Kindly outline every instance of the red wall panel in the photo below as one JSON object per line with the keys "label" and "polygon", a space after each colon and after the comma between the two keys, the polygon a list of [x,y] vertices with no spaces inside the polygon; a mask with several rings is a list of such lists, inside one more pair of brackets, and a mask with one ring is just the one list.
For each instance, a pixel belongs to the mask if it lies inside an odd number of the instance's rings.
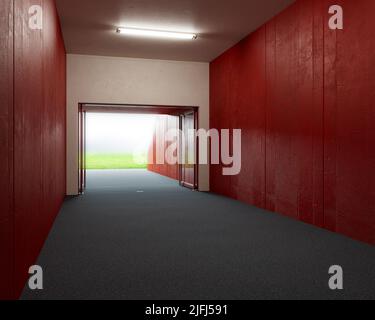
{"label": "red wall panel", "polygon": [[[34,264],[62,202],[65,195],[65,110],[66,106],[65,95],[65,52],[54,0],[24,0],[15,2],[15,28],[14,117],[14,151],[15,157],[14,174],[14,195],[15,203],[14,214],[15,236],[15,295],[19,295],[28,276],[28,268]],[[28,10],[30,5],[40,4],[43,9],[43,30],[31,30],[28,25]]]}
{"label": "red wall panel", "polygon": [[336,221],[335,231],[354,237],[359,237],[366,242],[375,243],[375,86],[375,40],[373,35],[375,28],[375,1],[367,0],[354,1],[344,0],[338,2],[344,7],[345,21],[344,31],[336,33],[336,62],[335,66],[336,90],[335,102],[331,108],[331,117],[326,118],[326,126],[331,128],[327,138],[334,137],[326,160],[335,163],[335,173],[328,171],[326,175],[331,186],[326,187],[335,205],[330,206],[331,219]]}
{"label": "red wall panel", "polygon": [[[163,144],[157,145],[157,137],[162,141],[164,141],[166,134],[169,130],[175,130],[179,128],[179,116],[163,115],[158,115],[156,119],[155,132],[152,143],[150,146],[149,159],[148,170],[170,178],[177,180],[179,179],[179,169],[178,164],[172,165],[165,162],[164,164],[157,164],[156,157],[157,151],[162,155],[164,155],[166,150],[170,146],[172,142],[167,142]],[[156,149],[159,148],[159,150]]]}
{"label": "red wall panel", "polygon": [[[327,24],[324,27],[324,34],[323,38],[324,46],[324,85],[323,89],[324,99],[324,138],[323,142],[324,150],[324,227],[332,231],[336,231],[336,183],[336,150],[337,146],[336,135],[336,125],[337,111],[336,107],[337,91],[336,68],[337,57],[336,53],[337,45],[337,34],[328,29]],[[329,1],[322,0],[325,7],[328,7]],[[324,18],[328,19],[326,14]]]}
{"label": "red wall panel", "polygon": [[8,186],[12,184],[12,168],[13,162],[12,158],[13,130],[13,36],[12,32],[13,20],[13,0],[7,0],[0,3],[0,12],[4,12],[9,13],[0,17],[0,28],[2,31],[0,34],[0,45],[1,49],[0,54],[0,102],[0,156],[1,160],[0,173],[0,187],[2,191],[0,194],[0,221],[9,220],[12,195],[12,187]]}
{"label": "red wall panel", "polygon": [[322,199],[322,175],[317,176],[316,172],[322,172],[321,164],[323,152],[323,148],[321,143],[322,109],[314,106],[314,76],[313,1],[303,1],[296,4],[277,17],[274,22],[267,25],[267,35],[269,33],[266,50],[272,52],[273,56],[267,61],[266,67],[271,66],[267,79],[271,85],[266,89],[269,97],[266,109],[267,126],[266,131],[266,151],[267,159],[266,164],[267,208],[310,223],[314,222],[315,216],[320,214],[314,204],[321,203]]}
{"label": "red wall panel", "polygon": [[0,300],[9,300],[14,298],[13,287],[13,258],[14,254],[13,249],[13,225],[12,220],[3,220],[0,224],[0,269],[1,273],[0,294]]}
{"label": "red wall panel", "polygon": [[213,165],[211,169],[211,183],[213,190],[240,200],[247,200],[261,207],[265,207],[265,112],[266,95],[265,78],[266,74],[265,61],[265,28],[261,28],[220,57],[211,65],[210,72],[211,92],[210,96],[212,109],[210,120],[211,128],[224,128],[229,129],[242,128],[243,139],[248,143],[243,144],[242,157],[244,165],[240,174],[232,177],[221,175],[222,169],[220,165]]}
{"label": "red wall panel", "polygon": [[39,252],[42,240],[39,222],[43,218],[41,189],[42,183],[42,158],[42,119],[43,92],[42,55],[42,32],[38,30],[31,30],[28,25],[28,8],[34,4],[42,5],[41,1],[30,1],[15,1],[15,8],[15,104],[14,108],[15,116],[15,160],[15,203],[15,272],[16,276],[15,281],[16,290],[20,292],[26,280],[27,270],[33,263]]}
{"label": "red wall panel", "polygon": [[2,0],[0,3],[0,97],[0,179],[0,273],[0,299],[10,299],[12,296],[12,288],[11,284],[13,276],[13,225],[12,216],[13,194],[13,0]]}
{"label": "red wall panel", "polygon": [[[243,154],[241,175],[231,177],[221,176],[221,166],[211,166],[211,190],[330,230],[336,231],[360,240],[375,244],[375,170],[374,131],[375,71],[375,40],[371,35],[375,26],[373,15],[375,11],[375,2],[371,0],[350,1],[300,0],[211,63],[211,96],[210,128],[241,128],[243,132]],[[328,26],[329,15],[328,10],[331,4],[340,4],[344,10],[344,30],[331,30]]]}
{"label": "red wall panel", "polygon": [[324,227],[324,205],[323,201],[324,197],[324,178],[322,173],[324,168],[324,149],[323,145],[324,129],[324,123],[323,119],[324,115],[324,40],[324,27],[326,24],[326,16],[324,12],[328,7],[321,1],[312,1],[313,31],[312,43],[313,75],[312,110],[310,121],[313,123],[314,133],[312,137],[313,158],[312,161],[313,169],[312,178],[314,187],[312,191],[313,205],[313,221],[307,221],[319,227]]}

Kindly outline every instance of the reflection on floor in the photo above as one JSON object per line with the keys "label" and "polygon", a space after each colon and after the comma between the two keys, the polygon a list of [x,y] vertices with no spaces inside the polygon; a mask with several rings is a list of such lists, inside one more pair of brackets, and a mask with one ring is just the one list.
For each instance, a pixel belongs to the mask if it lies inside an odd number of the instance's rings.
{"label": "reflection on floor", "polygon": [[[85,195],[69,199],[65,203],[37,263],[44,268],[44,291],[24,290],[23,299],[228,299],[375,298],[375,248],[349,239],[236,201],[212,194],[195,192],[179,187],[177,182],[143,170],[121,170],[117,171],[90,171],[88,177],[88,189]],[[331,291],[328,287],[328,270],[331,265],[341,265],[344,270],[344,291]]]}

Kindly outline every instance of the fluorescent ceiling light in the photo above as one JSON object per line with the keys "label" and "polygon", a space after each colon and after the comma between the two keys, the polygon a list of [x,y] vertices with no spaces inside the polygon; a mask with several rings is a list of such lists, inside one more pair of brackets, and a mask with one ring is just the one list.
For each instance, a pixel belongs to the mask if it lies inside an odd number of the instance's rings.
{"label": "fluorescent ceiling light", "polygon": [[117,33],[133,36],[149,37],[158,38],[180,39],[187,40],[194,40],[197,38],[197,34],[187,33],[173,32],[167,31],[151,30],[147,29],[125,28],[117,28]]}

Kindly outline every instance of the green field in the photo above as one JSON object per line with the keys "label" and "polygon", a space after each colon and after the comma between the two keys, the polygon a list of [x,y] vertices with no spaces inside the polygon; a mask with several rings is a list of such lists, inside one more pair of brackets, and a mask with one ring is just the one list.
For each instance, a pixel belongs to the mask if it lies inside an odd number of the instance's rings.
{"label": "green field", "polygon": [[[86,159],[86,168],[89,169],[146,169],[148,164],[139,164],[135,163],[131,154],[87,154]],[[147,154],[141,157],[144,161],[144,163],[147,163]]]}

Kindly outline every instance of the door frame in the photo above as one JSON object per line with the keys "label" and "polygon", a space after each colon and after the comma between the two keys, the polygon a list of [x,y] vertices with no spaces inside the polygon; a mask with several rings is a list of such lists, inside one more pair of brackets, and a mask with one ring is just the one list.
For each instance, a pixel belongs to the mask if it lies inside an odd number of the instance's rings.
{"label": "door frame", "polygon": [[[198,130],[199,120],[199,107],[195,106],[154,105],[144,104],[121,104],[99,103],[78,103],[78,186],[78,190],[79,194],[84,194],[86,187],[87,168],[86,165],[86,137],[87,139],[86,130],[87,128],[86,123],[87,113],[93,112],[98,113],[117,113],[140,114],[146,114],[173,115],[179,117],[179,129],[182,130],[181,115],[194,112],[194,129]],[[194,166],[194,185],[187,184],[182,181],[182,164],[179,164],[178,172],[179,178],[179,183],[181,186],[195,190],[199,190],[199,167],[198,163],[199,155],[199,144],[198,137],[196,137],[195,145],[196,155],[195,153],[196,162]]]}
{"label": "door frame", "polygon": [[78,178],[78,190],[79,194],[83,194],[86,187],[86,173],[87,169],[86,164],[86,112],[81,104],[79,104],[78,113],[78,162],[79,167]]}
{"label": "door frame", "polygon": [[[179,166],[179,182],[181,186],[194,190],[199,190],[199,137],[195,135],[195,144],[194,148],[195,152],[194,159],[195,159],[194,164],[194,180],[193,184],[184,181],[184,164],[180,163]],[[198,110],[191,110],[186,112],[185,112],[179,116],[179,125],[181,133],[183,130],[183,119],[188,115],[193,114],[194,122],[194,129],[197,130],[199,125],[199,114]],[[182,150],[183,149],[179,148],[179,158],[182,159]],[[184,137],[180,137],[180,140],[184,139]]]}

